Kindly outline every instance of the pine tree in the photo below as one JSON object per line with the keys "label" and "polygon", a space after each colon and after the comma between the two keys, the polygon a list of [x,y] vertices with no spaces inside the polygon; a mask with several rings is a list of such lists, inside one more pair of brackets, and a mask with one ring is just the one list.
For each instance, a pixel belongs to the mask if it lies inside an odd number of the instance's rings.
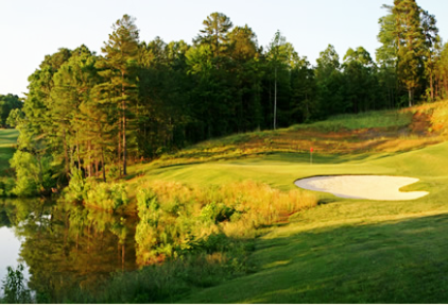
{"label": "pine tree", "polygon": [[118,157],[120,158],[122,153],[123,167],[123,175],[127,174],[128,135],[129,130],[128,125],[128,118],[132,112],[132,107],[136,104],[138,97],[137,71],[136,67],[139,45],[138,41],[139,37],[138,30],[134,23],[135,19],[127,15],[125,15],[113,25],[113,33],[109,35],[109,39],[104,45],[102,51],[105,55],[105,68],[109,71],[101,73],[106,77],[108,90],[114,95],[113,99],[117,105],[119,118],[118,124],[119,126]]}
{"label": "pine tree", "polygon": [[210,44],[213,55],[218,57],[222,55],[226,50],[228,41],[227,33],[229,32],[233,25],[229,17],[223,14],[218,12],[214,12],[208,16],[206,20],[203,21],[204,29],[199,31],[203,34],[196,37],[196,42],[203,44]]}
{"label": "pine tree", "polygon": [[440,42],[441,40],[438,34],[438,29],[436,25],[436,21],[435,16],[428,13],[428,12],[421,9],[422,23],[422,29],[425,40],[424,51],[423,55],[425,60],[425,70],[426,74],[429,78],[429,97],[431,101],[434,101],[435,96],[434,87],[434,74],[436,58],[437,54],[440,50]]}
{"label": "pine tree", "polygon": [[403,82],[408,92],[408,96],[409,106],[412,106],[414,100],[415,90],[419,87],[422,75],[423,65],[422,53],[424,49],[425,39],[421,26],[420,9],[415,0],[395,0],[393,10],[396,20],[396,35],[398,50],[397,56],[398,58],[397,73],[400,81]]}

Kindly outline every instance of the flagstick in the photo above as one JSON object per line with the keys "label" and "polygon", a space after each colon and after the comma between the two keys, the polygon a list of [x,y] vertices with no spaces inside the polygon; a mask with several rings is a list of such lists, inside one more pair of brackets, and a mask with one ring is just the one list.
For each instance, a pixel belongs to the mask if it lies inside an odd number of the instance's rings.
{"label": "flagstick", "polygon": [[312,165],[312,151],[310,151],[310,165]]}

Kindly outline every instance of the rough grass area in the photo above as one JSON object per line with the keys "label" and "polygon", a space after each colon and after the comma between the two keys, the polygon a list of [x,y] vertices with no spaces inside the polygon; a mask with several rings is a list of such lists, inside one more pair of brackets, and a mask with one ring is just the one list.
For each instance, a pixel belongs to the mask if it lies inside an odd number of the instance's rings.
{"label": "rough grass area", "polygon": [[346,129],[350,130],[375,128],[406,127],[411,123],[412,117],[412,113],[406,110],[389,110],[385,111],[372,111],[361,113],[355,115],[351,114],[338,115],[331,117],[327,120],[318,122],[311,124],[294,125],[290,129],[296,130],[311,129],[317,130],[325,132],[332,131],[334,132]]}
{"label": "rough grass area", "polygon": [[293,181],[298,178],[316,175],[343,174],[383,174],[415,177],[421,179],[418,183],[405,187],[403,191],[422,190],[431,192],[428,196],[416,200],[392,202],[341,199],[327,193],[313,192],[318,198],[320,206],[289,216],[290,224],[271,226],[262,236],[255,240],[255,251],[248,258],[258,272],[222,282],[213,287],[199,287],[175,300],[185,303],[446,303],[448,299],[448,264],[446,258],[448,247],[444,236],[448,235],[448,153],[447,142],[407,152],[350,154],[316,154],[310,166],[308,154],[275,153],[271,155],[201,164],[181,165],[162,168],[140,167],[147,174],[137,179],[142,181],[163,180],[202,185],[219,185],[226,182],[251,180],[264,183],[285,191],[294,189]]}
{"label": "rough grass area", "polygon": [[295,125],[284,129],[254,132],[234,135],[223,138],[203,142],[180,151],[176,153],[163,155],[160,159],[151,164],[155,167],[163,167],[183,164],[202,163],[252,157],[274,153],[308,153],[311,146],[316,153],[331,154],[354,154],[390,152],[403,152],[424,147],[445,141],[445,133],[448,129],[444,122],[445,118],[444,109],[448,107],[448,102],[433,103],[431,107],[425,105],[401,110],[377,111],[352,115],[341,115],[332,117],[327,120],[310,124]]}

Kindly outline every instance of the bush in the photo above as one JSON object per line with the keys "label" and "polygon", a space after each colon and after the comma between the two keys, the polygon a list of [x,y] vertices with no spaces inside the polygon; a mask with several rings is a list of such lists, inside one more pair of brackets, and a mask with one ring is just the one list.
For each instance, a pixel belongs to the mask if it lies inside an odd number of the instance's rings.
{"label": "bush", "polygon": [[51,156],[41,156],[37,157],[31,153],[17,150],[10,162],[11,163],[11,167],[15,169],[17,178],[15,187],[12,191],[14,194],[20,197],[32,197],[50,190],[50,188],[56,184],[52,176],[51,162],[52,160]]}
{"label": "bush", "polygon": [[208,221],[212,221],[213,223],[217,223],[222,222],[226,220],[230,220],[231,217],[235,211],[234,209],[228,207],[223,204],[217,204],[213,202],[211,203],[206,205],[201,211],[200,217],[203,221],[207,222]]}
{"label": "bush", "polygon": [[115,165],[111,165],[113,166],[108,167],[108,170],[106,176],[107,180],[114,180],[120,177],[120,173],[119,168]]}
{"label": "bush", "polygon": [[89,186],[87,192],[84,202],[87,206],[93,206],[101,209],[108,212],[115,212],[119,208],[129,203],[129,199],[127,193],[125,185],[121,183],[91,183],[96,186]]}
{"label": "bush", "polygon": [[14,179],[10,178],[0,178],[0,197],[11,197],[13,194],[13,190],[15,186],[15,182]]}
{"label": "bush", "polygon": [[64,191],[64,195],[67,200],[71,202],[75,202],[82,203],[87,196],[87,192],[90,186],[87,182],[86,184],[86,179],[84,179],[83,174],[81,170],[76,168],[71,169],[70,181],[68,187]]}
{"label": "bush", "polygon": [[177,257],[193,252],[204,251],[208,253],[222,249],[211,245],[224,242],[222,237],[241,238],[251,238],[257,235],[258,228],[271,225],[297,212],[317,205],[317,198],[308,192],[295,190],[285,194],[262,183],[247,182],[230,184],[217,187],[188,187],[178,183],[154,182],[148,185],[141,185],[137,195],[139,222],[136,233],[137,251],[137,263],[142,264],[151,264],[163,261],[168,258]]}

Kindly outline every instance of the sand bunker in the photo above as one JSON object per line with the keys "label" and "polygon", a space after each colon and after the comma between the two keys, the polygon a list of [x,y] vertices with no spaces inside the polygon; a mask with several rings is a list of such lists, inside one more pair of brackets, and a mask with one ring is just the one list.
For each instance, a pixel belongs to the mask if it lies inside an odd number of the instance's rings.
{"label": "sand bunker", "polygon": [[339,197],[346,198],[360,199],[381,200],[410,200],[419,198],[429,194],[424,191],[404,192],[400,192],[399,188],[416,182],[420,179],[405,177],[384,176],[364,175],[342,175],[340,176],[321,176],[313,177],[297,180],[295,183],[298,187],[310,190],[326,192],[331,193]]}

